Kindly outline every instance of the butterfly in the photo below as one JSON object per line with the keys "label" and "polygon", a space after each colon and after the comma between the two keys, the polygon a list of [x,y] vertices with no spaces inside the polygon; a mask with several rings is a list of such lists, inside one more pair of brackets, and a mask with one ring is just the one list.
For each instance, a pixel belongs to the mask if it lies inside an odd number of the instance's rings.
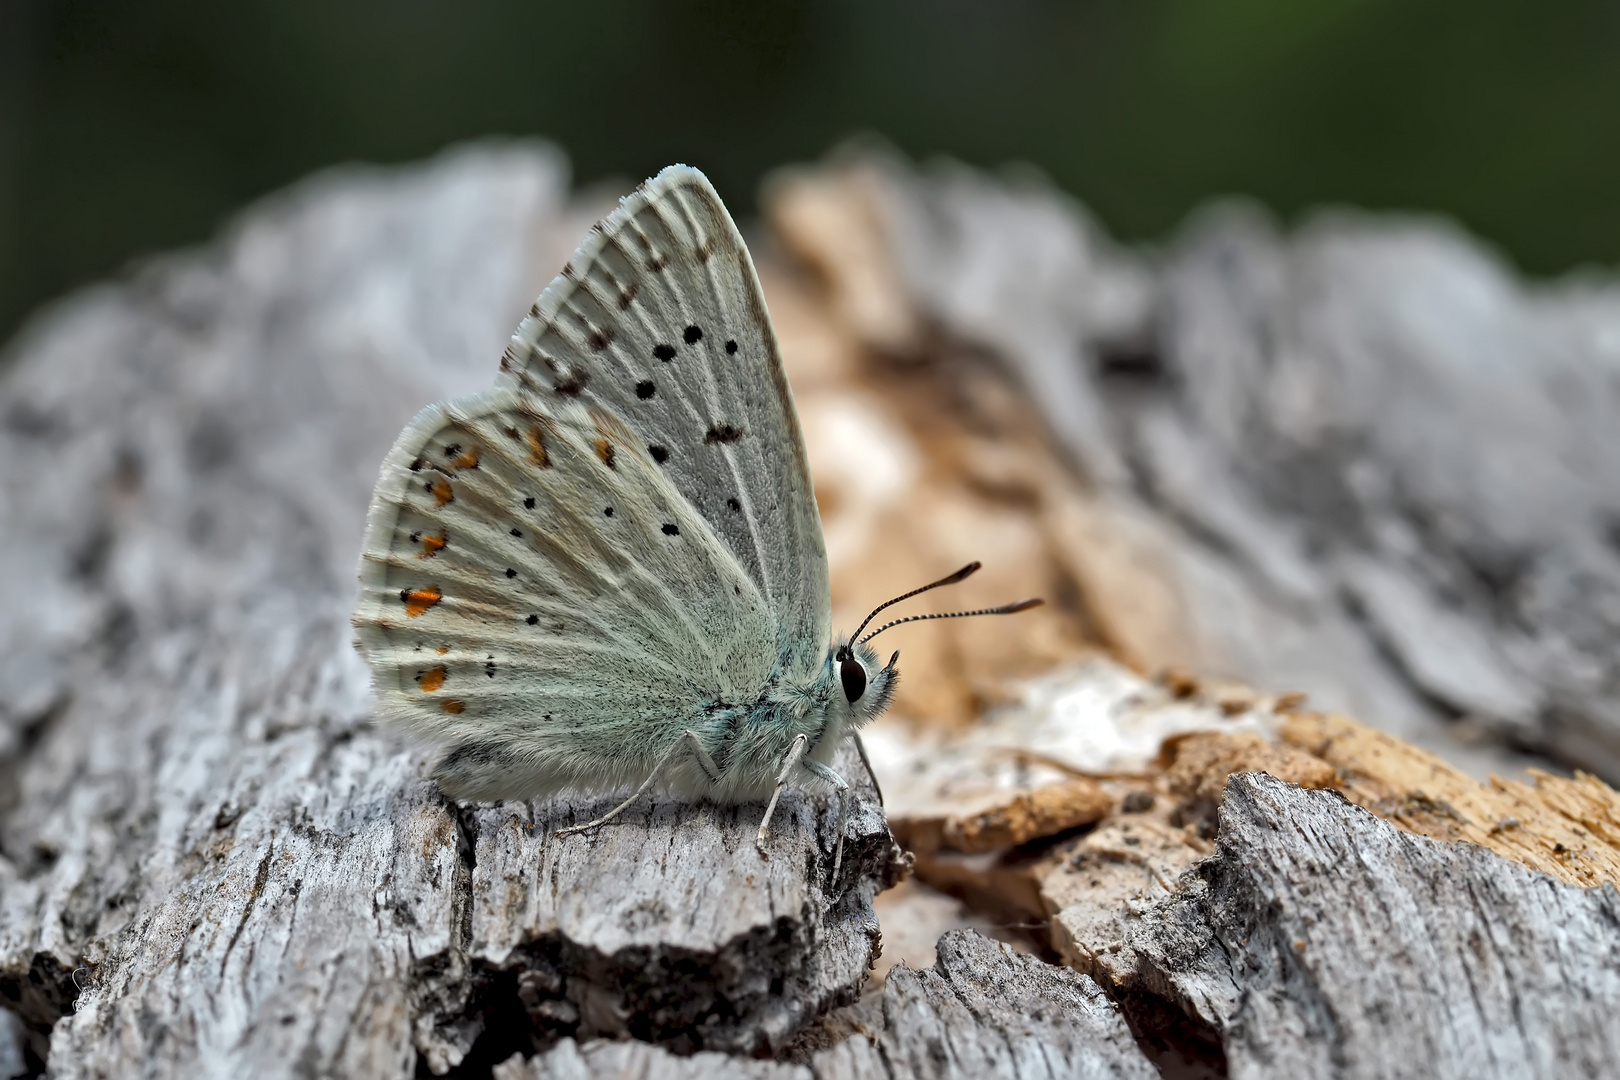
{"label": "butterfly", "polygon": [[852,636],[834,638],[822,532],[795,405],[755,269],[740,233],[706,177],[676,164],[642,185],[595,227],[533,307],[505,350],[494,389],[425,408],[405,429],[383,462],[369,511],[353,623],[384,715],[412,735],[446,747],[433,776],[447,796],[473,800],[529,799],[563,791],[635,790],[610,812],[564,833],[599,828],[657,784],[677,797],[732,802],[770,799],[755,840],[763,855],[777,798],[789,781],[843,796],[849,785],[830,765],[840,742],[858,731],[887,707],[898,681],[898,651],[884,665],[867,641],[892,626],[921,619],[1021,611],[1039,599],[973,612],[913,615],[861,633],[879,611],[922,591],[961,580],[979,563],[879,606]]}

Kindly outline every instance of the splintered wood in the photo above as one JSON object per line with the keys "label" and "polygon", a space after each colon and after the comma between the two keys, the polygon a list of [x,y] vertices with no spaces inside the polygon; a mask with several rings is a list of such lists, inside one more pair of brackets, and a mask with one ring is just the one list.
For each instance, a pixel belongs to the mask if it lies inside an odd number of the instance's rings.
{"label": "splintered wood", "polygon": [[1620,794],[1589,774],[1568,779],[1533,770],[1530,781],[1474,780],[1426,751],[1343,717],[1297,710],[1297,695],[1252,695],[1228,684],[1201,685],[1183,675],[1150,682],[1107,660],[1093,658],[1032,685],[1019,705],[1005,707],[968,732],[921,740],[894,725],[880,727],[871,740],[872,759],[887,796],[892,829],[914,848],[918,878],[966,898],[982,910],[1038,922],[1054,916],[1053,943],[1062,951],[1089,956],[1097,922],[1109,923],[1124,904],[1169,894],[1178,875],[1210,851],[1222,795],[1231,774],[1261,771],[1304,788],[1331,789],[1404,830],[1442,840],[1467,840],[1576,886],[1620,883]]}
{"label": "splintered wood", "polygon": [[1573,779],[1528,769],[1529,783],[1493,777],[1481,784],[1429,753],[1343,717],[1305,713],[1287,718],[1278,728],[1279,738],[1334,767],[1340,777],[1333,785],[1352,801],[1410,831],[1437,839],[1471,841],[1566,882],[1589,887],[1620,882],[1620,794],[1596,777],[1577,771]]}

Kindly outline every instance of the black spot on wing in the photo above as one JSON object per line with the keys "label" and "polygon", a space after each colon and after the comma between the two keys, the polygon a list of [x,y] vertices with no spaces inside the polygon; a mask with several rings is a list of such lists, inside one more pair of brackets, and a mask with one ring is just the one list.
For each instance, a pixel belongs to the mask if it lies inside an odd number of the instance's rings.
{"label": "black spot on wing", "polygon": [[615,330],[611,327],[593,327],[587,335],[587,342],[592,351],[599,352],[608,347],[615,338]]}
{"label": "black spot on wing", "polygon": [[717,424],[710,427],[704,438],[705,445],[722,444],[728,444],[736,441],[743,437],[745,431],[730,424]]}
{"label": "black spot on wing", "polygon": [[523,534],[520,529],[514,528],[510,529],[510,535],[521,538]]}
{"label": "black spot on wing", "polygon": [[676,354],[676,350],[672,345],[662,343],[654,346],[653,355],[660,361],[667,362],[673,359]]}
{"label": "black spot on wing", "polygon": [[526,624],[532,626],[538,624],[538,615],[534,614],[530,614],[526,619]]}
{"label": "black spot on wing", "polygon": [[604,515],[611,518],[614,514],[614,509],[611,505],[604,508]]}
{"label": "black spot on wing", "polygon": [[554,387],[557,394],[568,396],[578,396],[586,387],[589,380],[589,374],[583,368],[575,367],[569,367],[556,381]]}
{"label": "black spot on wing", "polygon": [[734,340],[727,340],[725,344],[725,350],[728,355],[734,355],[738,350],[738,343]]}
{"label": "black spot on wing", "polygon": [[667,448],[663,446],[654,444],[648,447],[649,453],[655,462],[659,464],[664,464],[670,456]]}
{"label": "black spot on wing", "polygon": [[534,509],[536,502],[535,497],[527,497],[523,500],[523,504],[526,509]]}
{"label": "black spot on wing", "polygon": [[692,325],[685,328],[683,335],[683,339],[687,345],[692,345],[702,339],[703,333],[701,329],[696,325]]}
{"label": "black spot on wing", "polygon": [[739,501],[734,498],[729,498],[725,501],[729,509],[734,512],[740,512],[741,508]]}
{"label": "black spot on wing", "polygon": [[517,571],[511,567],[505,569],[505,576],[509,579],[515,578],[517,575]]}
{"label": "black spot on wing", "polygon": [[656,392],[655,384],[650,380],[643,380],[638,382],[635,389],[638,398],[644,400],[652,398]]}
{"label": "black spot on wing", "polygon": [[667,536],[676,536],[680,534],[679,527],[672,523],[664,523],[661,528],[662,533]]}

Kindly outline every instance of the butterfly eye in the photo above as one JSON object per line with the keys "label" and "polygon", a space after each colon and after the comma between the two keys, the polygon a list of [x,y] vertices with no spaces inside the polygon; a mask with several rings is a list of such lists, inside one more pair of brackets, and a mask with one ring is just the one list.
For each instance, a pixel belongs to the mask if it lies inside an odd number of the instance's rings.
{"label": "butterfly eye", "polygon": [[840,677],[847,700],[852,704],[861,697],[867,685],[867,678],[864,668],[858,660],[847,656],[840,662]]}

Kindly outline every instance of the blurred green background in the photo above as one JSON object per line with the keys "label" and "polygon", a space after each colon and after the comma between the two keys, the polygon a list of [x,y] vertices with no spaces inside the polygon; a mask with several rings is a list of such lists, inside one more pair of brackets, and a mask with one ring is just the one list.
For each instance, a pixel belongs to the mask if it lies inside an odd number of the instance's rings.
{"label": "blurred green background", "polygon": [[571,153],[578,178],[640,177],[675,159],[704,167],[731,202],[747,209],[761,174],[776,164],[815,157],[853,131],[876,130],[916,156],[944,152],[981,164],[1029,160],[1089,204],[1113,232],[1130,240],[1163,237],[1195,204],[1216,193],[1247,192],[1288,216],[1323,201],[1444,211],[1495,243],[1527,270],[1545,275],[1588,262],[1620,262],[1620,4],[1399,0],[1109,0],[1065,4],[1010,0],[877,0],[734,4],[695,0],[578,0],[565,4],[492,0],[232,0],[228,4],[157,0],[0,0],[0,337],[8,336],[31,306],[142,254],[206,238],[234,208],[317,167],[347,160],[402,161],[481,133],[544,134]]}

